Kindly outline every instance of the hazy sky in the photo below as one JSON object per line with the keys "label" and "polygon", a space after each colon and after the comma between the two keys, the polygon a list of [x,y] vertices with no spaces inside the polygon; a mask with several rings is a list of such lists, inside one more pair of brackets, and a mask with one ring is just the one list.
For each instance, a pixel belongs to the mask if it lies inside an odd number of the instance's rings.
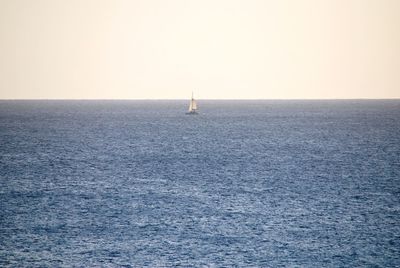
{"label": "hazy sky", "polygon": [[234,99],[240,98],[400,98],[400,0],[196,0],[140,0],[0,0],[0,99],[16,98],[79,99],[189,98],[193,89],[198,98]]}

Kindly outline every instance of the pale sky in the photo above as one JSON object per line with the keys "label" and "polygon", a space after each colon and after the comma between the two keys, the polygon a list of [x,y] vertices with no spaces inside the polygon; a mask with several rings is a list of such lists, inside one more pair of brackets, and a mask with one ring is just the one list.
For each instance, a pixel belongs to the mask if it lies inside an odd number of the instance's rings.
{"label": "pale sky", "polygon": [[0,0],[0,99],[188,99],[193,89],[199,99],[294,99],[359,98],[400,98],[400,0],[165,0]]}

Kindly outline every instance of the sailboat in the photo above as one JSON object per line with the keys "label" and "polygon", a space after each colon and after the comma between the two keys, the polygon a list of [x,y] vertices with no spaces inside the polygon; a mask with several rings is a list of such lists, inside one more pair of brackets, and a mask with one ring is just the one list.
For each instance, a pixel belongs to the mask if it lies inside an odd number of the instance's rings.
{"label": "sailboat", "polygon": [[191,97],[189,108],[187,113],[185,114],[190,115],[196,115],[198,114],[197,109],[198,111],[197,104],[197,103],[193,96],[193,91],[192,94],[192,99]]}

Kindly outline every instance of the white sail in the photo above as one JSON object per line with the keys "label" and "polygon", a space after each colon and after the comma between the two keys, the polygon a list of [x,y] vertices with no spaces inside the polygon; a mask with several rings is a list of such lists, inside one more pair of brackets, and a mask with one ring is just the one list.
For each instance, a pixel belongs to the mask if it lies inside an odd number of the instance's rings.
{"label": "white sail", "polygon": [[197,103],[193,96],[193,92],[192,95],[192,97],[190,101],[189,108],[188,110],[189,114],[196,114],[197,107]]}
{"label": "white sail", "polygon": [[197,103],[193,98],[191,102],[192,110],[197,110]]}
{"label": "white sail", "polygon": [[193,102],[191,99],[188,111],[191,112],[193,109]]}

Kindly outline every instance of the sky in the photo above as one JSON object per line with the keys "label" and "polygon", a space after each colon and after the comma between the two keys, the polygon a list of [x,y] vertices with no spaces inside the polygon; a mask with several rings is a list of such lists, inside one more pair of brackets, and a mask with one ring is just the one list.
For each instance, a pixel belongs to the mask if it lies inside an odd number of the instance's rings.
{"label": "sky", "polygon": [[195,97],[202,99],[336,99],[359,98],[400,98],[400,0],[167,0],[0,0],[0,99],[188,99],[194,90]]}

